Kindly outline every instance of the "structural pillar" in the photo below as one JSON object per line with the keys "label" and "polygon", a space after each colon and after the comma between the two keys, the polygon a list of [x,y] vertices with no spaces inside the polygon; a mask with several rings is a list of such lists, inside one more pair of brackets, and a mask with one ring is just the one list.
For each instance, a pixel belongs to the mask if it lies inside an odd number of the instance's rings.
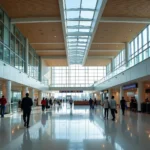
{"label": "structural pillar", "polygon": [[108,89],[108,99],[111,100],[111,98],[112,94],[111,89]]}
{"label": "structural pillar", "polygon": [[138,111],[141,111],[141,104],[143,101],[143,84],[140,80],[140,82],[138,82],[137,95],[137,101],[138,107]]}
{"label": "structural pillar", "polygon": [[42,60],[40,56],[39,65],[39,81],[42,82]]}
{"label": "structural pillar", "polygon": [[26,44],[25,57],[25,73],[28,74],[28,65],[29,51],[29,42],[27,38],[26,39]]}
{"label": "structural pillar", "polygon": [[6,113],[10,113],[11,111],[11,81],[5,81],[7,82],[3,83],[2,90],[3,94],[7,101],[7,106],[9,106],[9,109],[6,108]]}
{"label": "structural pillar", "polygon": [[31,92],[31,97],[34,103],[34,89],[32,89]]}
{"label": "structural pillar", "polygon": [[111,73],[112,73],[114,69],[113,68],[113,57],[111,60]]}
{"label": "structural pillar", "polygon": [[128,66],[128,58],[129,54],[130,46],[128,42],[126,42],[125,45],[125,64],[127,68]]}
{"label": "structural pillar", "polygon": [[26,96],[26,93],[29,93],[28,87],[23,87],[22,90],[21,95],[22,93],[22,98]]}
{"label": "structural pillar", "polygon": [[42,96],[42,92],[40,90],[38,93],[38,105],[41,105]]}
{"label": "structural pillar", "polygon": [[120,101],[122,98],[123,96],[124,98],[124,92],[122,88],[122,86],[120,86],[120,95],[119,93],[120,97]]}
{"label": "structural pillar", "polygon": [[35,98],[34,93],[34,89],[31,89],[31,95],[30,96],[33,102],[33,106],[35,106],[34,96]]}

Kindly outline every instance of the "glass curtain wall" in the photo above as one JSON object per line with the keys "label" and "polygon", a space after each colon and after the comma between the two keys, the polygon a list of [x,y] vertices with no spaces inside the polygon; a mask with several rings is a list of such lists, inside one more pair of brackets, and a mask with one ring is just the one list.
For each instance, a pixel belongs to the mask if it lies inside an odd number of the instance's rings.
{"label": "glass curtain wall", "polygon": [[28,56],[29,54],[29,59],[28,72],[29,76],[30,76],[36,79],[37,80],[39,80],[39,62],[40,58],[39,57],[36,53],[34,49],[30,46],[29,47],[29,52]]}
{"label": "glass curtain wall", "polygon": [[[10,20],[10,19],[4,11],[0,8],[0,60],[1,60],[23,72],[25,71],[25,57],[26,43],[26,39],[16,27],[15,25],[11,25]],[[30,45],[29,54],[29,76],[30,76],[38,80],[39,80],[39,70],[40,72],[39,65],[39,55],[38,57],[34,50]]]}
{"label": "glass curtain wall", "polygon": [[0,10],[0,59],[14,67],[24,72],[24,66],[25,62],[24,58],[25,50],[25,39],[21,33],[18,30],[15,26],[10,24],[10,19],[5,12],[1,9]]}
{"label": "glass curtain wall", "polygon": [[106,76],[106,67],[103,66],[99,67],[86,67],[79,65],[71,65],[68,67],[52,67],[52,75],[51,86],[54,87],[88,87],[95,83],[94,82],[99,80]]}
{"label": "glass curtain wall", "polygon": [[107,75],[111,73],[111,63],[109,63],[106,67],[106,75]]}
{"label": "glass curtain wall", "polygon": [[114,66],[113,70],[115,70],[123,66],[124,64],[125,66],[125,50],[123,50],[114,58],[113,63],[113,68]]}
{"label": "glass curtain wall", "polygon": [[128,66],[130,67],[148,58],[149,56],[150,58],[150,47],[149,49],[150,43],[150,25],[149,25],[140,33],[139,34],[139,35],[130,42],[130,50],[128,52],[129,63]]}

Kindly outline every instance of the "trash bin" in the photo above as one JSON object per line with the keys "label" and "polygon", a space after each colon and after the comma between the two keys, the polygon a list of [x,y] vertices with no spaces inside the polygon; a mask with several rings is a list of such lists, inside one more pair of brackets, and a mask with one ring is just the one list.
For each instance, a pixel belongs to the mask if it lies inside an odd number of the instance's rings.
{"label": "trash bin", "polygon": [[149,113],[150,113],[150,103],[147,103],[146,106],[146,112]]}
{"label": "trash bin", "polygon": [[144,103],[141,103],[141,112],[144,112],[142,113],[146,112],[146,103],[142,102]]}

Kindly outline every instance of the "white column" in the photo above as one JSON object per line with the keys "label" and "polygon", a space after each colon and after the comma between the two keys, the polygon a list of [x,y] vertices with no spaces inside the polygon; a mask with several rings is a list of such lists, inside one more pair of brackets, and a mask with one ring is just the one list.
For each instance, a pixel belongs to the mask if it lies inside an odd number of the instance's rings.
{"label": "white column", "polygon": [[40,90],[38,93],[38,105],[41,105],[42,96],[42,92]]}
{"label": "white column", "polygon": [[7,101],[8,106],[9,104],[10,111],[8,110],[6,108],[6,111],[9,111],[8,113],[12,112],[11,111],[11,81],[5,81],[7,82],[3,83],[3,87],[2,88],[3,94]]}
{"label": "white column", "polygon": [[42,83],[42,60],[40,56],[39,65],[39,70],[40,74],[39,75],[39,79]]}
{"label": "white column", "polygon": [[111,89],[108,89],[108,98],[110,101],[112,94]]}
{"label": "white column", "polygon": [[113,68],[113,57],[111,60],[111,71],[112,73],[114,69]]}
{"label": "white column", "polygon": [[25,57],[25,73],[29,74],[28,73],[28,64],[29,52],[28,54],[29,50],[29,42],[27,38],[26,39],[26,44]]}
{"label": "white column", "polygon": [[129,44],[127,41],[125,44],[125,60],[126,68],[128,65],[128,54],[130,49]]}
{"label": "white column", "polygon": [[138,82],[137,94],[138,96],[137,97],[138,111],[141,111],[141,104],[143,101],[143,83],[142,82]]}
{"label": "white column", "polygon": [[124,92],[122,88],[122,86],[120,86],[120,95],[119,93],[120,97],[120,101],[122,98],[123,96],[124,98]]}
{"label": "white column", "polygon": [[22,93],[22,98],[26,96],[26,93],[29,93],[29,91],[28,87],[23,87],[22,90],[21,95]]}
{"label": "white column", "polygon": [[35,95],[34,97],[34,89],[31,89],[31,93],[30,96],[33,102],[33,106],[35,106],[35,102],[34,99]]}
{"label": "white column", "polygon": [[31,92],[31,96],[30,96],[32,99],[34,103],[34,89],[32,89]]}

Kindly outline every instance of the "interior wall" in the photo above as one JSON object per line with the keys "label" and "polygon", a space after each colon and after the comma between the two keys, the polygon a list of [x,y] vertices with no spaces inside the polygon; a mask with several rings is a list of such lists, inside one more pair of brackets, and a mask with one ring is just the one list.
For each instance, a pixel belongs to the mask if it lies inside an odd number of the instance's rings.
{"label": "interior wall", "polygon": [[41,60],[42,64],[41,62],[42,68],[42,81],[45,81],[46,78],[50,83],[51,79],[50,81],[51,77],[50,67],[46,65],[45,61],[43,60]]}

